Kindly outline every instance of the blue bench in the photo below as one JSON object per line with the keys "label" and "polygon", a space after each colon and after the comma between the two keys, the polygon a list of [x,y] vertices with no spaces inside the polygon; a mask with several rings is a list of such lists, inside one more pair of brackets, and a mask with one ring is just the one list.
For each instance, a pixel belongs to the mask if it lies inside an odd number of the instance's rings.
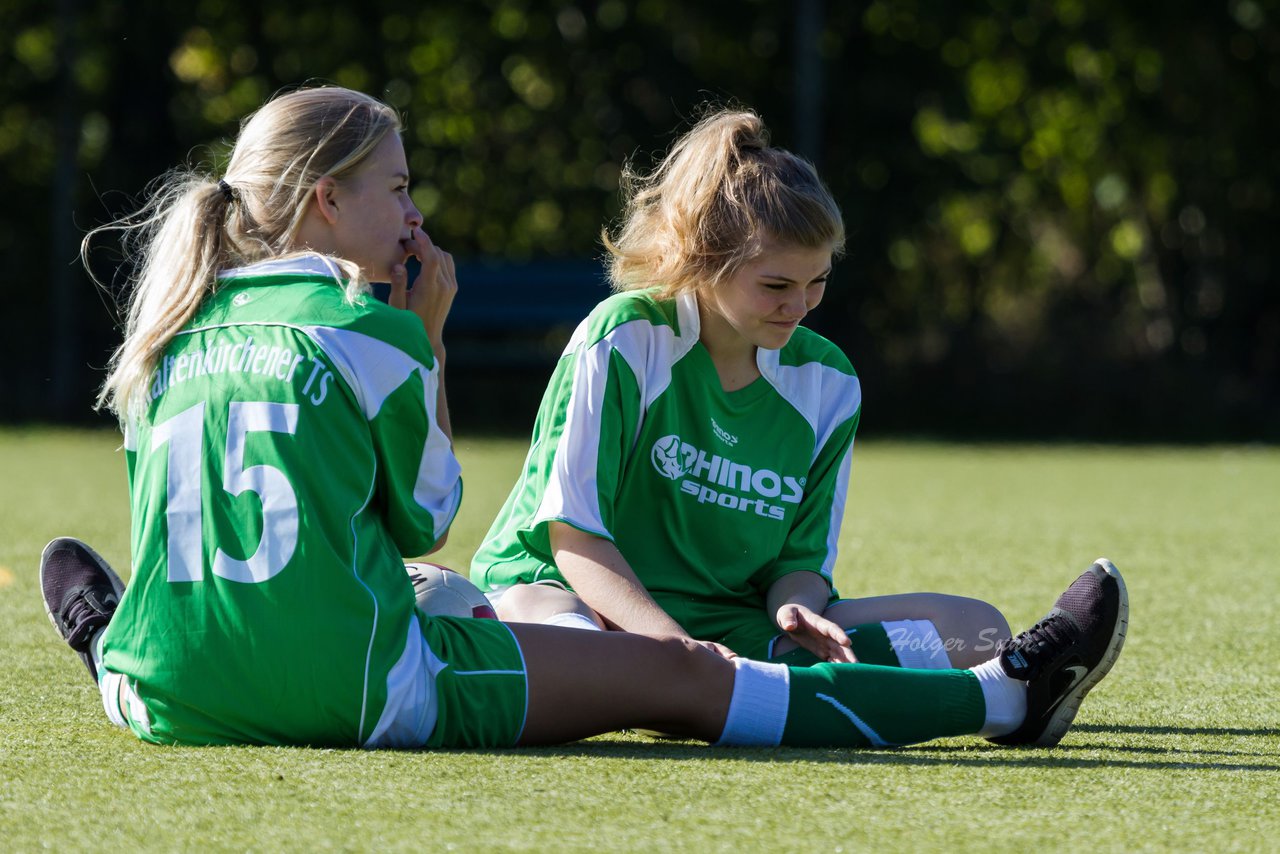
{"label": "blue bench", "polygon": [[[556,360],[575,327],[599,301],[610,294],[603,267],[596,261],[551,261],[516,264],[492,261],[472,261],[457,263],[459,289],[448,318],[445,336],[450,368],[534,368],[543,370]],[[384,301],[390,288],[384,284],[374,284],[374,293]],[[411,279],[417,270],[410,268]]]}

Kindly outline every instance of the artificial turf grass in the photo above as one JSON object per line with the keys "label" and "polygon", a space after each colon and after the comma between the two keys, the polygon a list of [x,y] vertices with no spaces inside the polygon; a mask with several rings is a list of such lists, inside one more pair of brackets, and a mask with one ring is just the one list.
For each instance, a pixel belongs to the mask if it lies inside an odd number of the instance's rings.
{"label": "artificial turf grass", "polygon": [[[83,536],[120,567],[129,554],[122,462],[113,433],[0,432],[0,563],[13,579],[0,585],[0,664],[9,680],[0,697],[0,835],[9,850],[129,845],[146,849],[485,848],[540,850],[772,850],[799,846],[854,849],[1036,847],[1263,850],[1279,828],[1273,797],[1280,779],[1277,660],[1274,510],[1280,506],[1280,452],[1263,448],[1166,449],[861,443],[857,449],[837,581],[848,595],[932,589],[977,595],[1003,608],[1016,630],[1040,616],[1063,586],[1100,553],[1113,558],[1128,580],[1133,600],[1132,632],[1116,669],[1084,703],[1076,726],[1056,750],[1008,750],[971,737],[888,751],[715,749],[615,733],[561,748],[488,752],[399,753],[295,748],[156,748],[108,726],[82,665],[57,642],[40,606],[34,564],[46,539],[63,532]],[[439,561],[463,568],[520,467],[522,443],[461,438],[458,443],[467,483],[465,506]]]}

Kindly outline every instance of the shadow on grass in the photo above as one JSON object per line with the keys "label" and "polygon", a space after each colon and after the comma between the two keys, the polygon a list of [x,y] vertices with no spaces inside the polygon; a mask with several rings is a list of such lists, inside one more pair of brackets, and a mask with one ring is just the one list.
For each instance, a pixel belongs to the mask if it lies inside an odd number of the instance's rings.
{"label": "shadow on grass", "polygon": [[1186,727],[1094,724],[1077,724],[1072,726],[1072,732],[1119,733],[1158,735],[1197,735],[1220,736],[1280,736],[1280,728],[1231,728],[1209,727]]}
{"label": "shadow on grass", "polygon": [[[1201,761],[1193,757],[1198,754],[1241,757],[1272,756],[1276,754],[1128,746],[1070,744],[1048,749],[1001,747],[984,743],[964,746],[928,745],[889,749],[716,748],[690,742],[664,742],[644,743],[598,740],[550,747],[522,748],[509,751],[457,751],[470,754],[485,752],[495,756],[523,755],[532,758],[587,758],[684,761],[714,759],[771,763],[826,763],[856,766],[880,765],[899,766],[945,766],[1059,768],[1072,769],[1123,768],[1159,770],[1280,772],[1280,764],[1244,762]],[[1067,755],[1078,751],[1126,753],[1178,758],[1141,760],[1112,757],[1086,757]]]}

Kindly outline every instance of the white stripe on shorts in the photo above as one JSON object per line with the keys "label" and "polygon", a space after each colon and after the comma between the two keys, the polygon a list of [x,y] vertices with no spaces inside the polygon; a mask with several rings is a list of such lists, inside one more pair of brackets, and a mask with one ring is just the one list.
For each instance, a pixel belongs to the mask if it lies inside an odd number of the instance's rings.
{"label": "white stripe on shorts", "polygon": [[933,670],[948,669],[952,667],[946,647],[932,621],[924,620],[902,620],[881,622],[901,666],[910,669],[928,669]]}

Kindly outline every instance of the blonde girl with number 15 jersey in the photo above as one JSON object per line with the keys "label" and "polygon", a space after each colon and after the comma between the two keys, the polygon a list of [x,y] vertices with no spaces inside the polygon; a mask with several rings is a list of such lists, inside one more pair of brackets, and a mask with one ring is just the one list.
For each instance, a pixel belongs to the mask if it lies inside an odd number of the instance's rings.
{"label": "blonde girl with number 15 jersey", "polygon": [[[821,301],[845,236],[839,209],[809,163],[770,144],[760,117],[748,110],[711,111],[677,142],[650,176],[629,174],[624,220],[616,235],[604,234],[616,295],[602,302],[578,328],[560,360],[544,396],[524,472],[472,564],[472,579],[491,592],[504,619],[688,635],[719,651],[760,659],[852,661],[937,668],[977,664],[1009,633],[1004,617],[986,603],[954,596],[919,594],[841,600],[833,584],[840,527],[849,490],[853,441],[861,413],[861,383],[843,352],[800,323]],[[858,576],[860,587],[887,582]]]}
{"label": "blonde girl with number 15 jersey", "polygon": [[[418,610],[403,561],[442,544],[462,495],[443,394],[444,322],[457,286],[451,257],[433,246],[408,194],[409,176],[396,112],[372,97],[340,88],[313,88],[275,97],[245,122],[223,177],[188,172],[169,176],[137,219],[122,224],[137,269],[127,326],[102,398],[124,423],[132,518],[132,575],[127,586],[89,546],[69,537],[48,544],[39,567],[45,607],[56,629],[92,673],[108,718],[148,742],[184,744],[321,744],[360,747],[501,747],[561,742],[626,727],[647,727],[718,743],[874,746],[970,732],[1017,743],[1056,743],[1069,726],[1079,701],[1115,660],[1126,620],[1124,586],[1113,568],[1100,562],[1076,580],[1051,616],[973,670],[914,671],[846,663],[797,668],[722,657],[683,637],[612,633],[602,636],[557,627],[431,617]],[[391,280],[391,306],[367,298],[367,281]],[[407,290],[405,260],[420,259],[422,273]]]}

